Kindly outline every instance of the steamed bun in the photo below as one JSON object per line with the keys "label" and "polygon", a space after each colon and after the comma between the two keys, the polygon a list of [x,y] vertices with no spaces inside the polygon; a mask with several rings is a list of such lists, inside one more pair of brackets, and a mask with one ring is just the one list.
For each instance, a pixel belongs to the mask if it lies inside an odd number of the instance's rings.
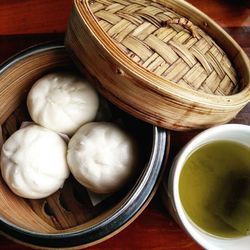
{"label": "steamed bun", "polygon": [[61,72],[59,73],[53,73],[46,75],[38,80],[33,86],[30,91],[27,98],[27,104],[30,115],[33,121],[42,126],[55,131],[71,135],[83,124],[94,120],[98,109],[99,103],[98,95],[94,88],[84,79],[76,75]]}
{"label": "steamed bun", "polygon": [[72,174],[79,182],[90,190],[97,193],[111,193],[116,191],[129,180],[135,169],[137,161],[137,146],[132,137],[117,125],[109,122],[94,122],[83,125],[71,139],[68,146],[67,161]]}
{"label": "steamed bun", "polygon": [[65,180],[69,175],[69,170],[66,159],[67,146],[63,139],[56,133],[45,128],[35,125],[31,125],[15,132],[3,145],[1,155],[1,172],[4,179],[7,184],[12,191],[19,196],[26,198],[35,199],[46,197],[58,190],[63,184]]}

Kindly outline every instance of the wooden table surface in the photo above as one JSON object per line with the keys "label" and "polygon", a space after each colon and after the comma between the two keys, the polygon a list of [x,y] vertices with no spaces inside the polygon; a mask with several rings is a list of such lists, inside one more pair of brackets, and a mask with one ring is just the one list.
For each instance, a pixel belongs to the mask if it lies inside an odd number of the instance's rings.
{"label": "wooden table surface", "polygon": [[[0,0],[0,63],[12,55],[32,45],[46,41],[57,40],[63,38],[71,8],[71,0],[62,0],[58,1],[48,0]],[[158,192],[152,201],[142,214],[130,225],[117,235],[106,241],[89,248],[90,250],[105,249],[158,249],[170,249],[174,250],[201,249],[199,245],[192,240],[173,220],[163,206],[160,196]],[[192,0],[188,1],[196,6],[215,20],[238,42],[250,57],[250,16],[249,1],[239,0],[212,0],[208,1]],[[194,131],[191,132],[173,132],[171,138],[171,153],[172,157],[180,148],[198,132]],[[250,102],[237,116],[232,122],[250,125]],[[0,236],[0,249],[30,249]]]}

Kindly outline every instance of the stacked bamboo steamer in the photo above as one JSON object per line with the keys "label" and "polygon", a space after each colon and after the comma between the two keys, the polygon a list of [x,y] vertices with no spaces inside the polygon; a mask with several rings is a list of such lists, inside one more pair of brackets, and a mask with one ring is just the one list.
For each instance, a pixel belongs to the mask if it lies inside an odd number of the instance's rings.
{"label": "stacked bamboo steamer", "polygon": [[250,100],[250,78],[249,59],[236,42],[208,17],[185,1],[177,0],[162,1],[158,0],[151,1],[145,0],[75,0],[66,37],[66,46],[81,69],[86,69],[91,75],[99,91],[112,102],[134,116],[153,124],[175,130],[185,130],[197,128],[204,128],[227,122],[233,118]]}
{"label": "stacked bamboo steamer", "polygon": [[[120,231],[128,225],[142,212],[153,197],[160,183],[164,168],[163,162],[168,158],[169,144],[169,133],[165,130],[136,119],[112,105],[107,104],[114,120],[123,124],[136,140],[141,151],[134,175],[124,187],[117,192],[104,197],[92,194],[71,176],[66,180],[62,188],[50,196],[40,199],[24,199],[14,194],[8,187],[0,174],[0,233],[12,238],[19,242],[43,249],[65,249],[80,248],[92,245],[109,238]],[[50,72],[63,71],[75,71],[75,66],[62,44],[47,43],[30,48],[14,56],[0,66],[0,133],[0,145],[8,139],[13,133],[19,129],[22,122],[31,120],[26,105],[26,96],[33,84],[43,76]]]}

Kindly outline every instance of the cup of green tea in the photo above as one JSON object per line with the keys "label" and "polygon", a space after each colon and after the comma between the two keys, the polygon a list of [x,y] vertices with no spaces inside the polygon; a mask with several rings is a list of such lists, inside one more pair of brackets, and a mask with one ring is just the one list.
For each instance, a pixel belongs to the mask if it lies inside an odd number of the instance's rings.
{"label": "cup of green tea", "polygon": [[229,250],[250,249],[250,126],[237,124],[221,125],[205,130],[192,139],[179,153],[174,160],[170,171],[167,188],[170,205],[170,210],[179,223],[200,245],[206,249],[227,249]]}

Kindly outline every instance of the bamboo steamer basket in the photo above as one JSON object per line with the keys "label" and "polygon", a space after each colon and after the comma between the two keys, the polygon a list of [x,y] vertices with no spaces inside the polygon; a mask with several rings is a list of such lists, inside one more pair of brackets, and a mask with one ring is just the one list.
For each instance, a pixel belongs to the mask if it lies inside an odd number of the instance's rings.
{"label": "bamboo steamer basket", "polygon": [[65,42],[67,48],[72,57],[81,69],[85,69],[98,81],[96,85],[100,92],[116,105],[136,117],[153,124],[174,130],[188,130],[198,128],[204,128],[230,121],[250,100],[250,76],[249,59],[237,43],[211,19],[194,7],[182,0],[74,0],[72,12],[67,31]]}
{"label": "bamboo steamer basket", "polygon": [[[97,205],[93,205],[85,188],[78,183],[72,176],[67,179],[62,189],[44,199],[32,200],[20,198],[11,192],[0,176],[0,223],[1,233],[19,242],[44,249],[49,248],[80,248],[92,245],[109,238],[120,231],[132,222],[144,209],[152,198],[159,184],[164,169],[163,164],[168,155],[169,143],[169,135],[167,131],[138,120],[115,107],[111,106],[114,117],[123,121],[124,124],[138,140],[142,153],[137,172],[128,185],[118,192],[107,198]],[[74,65],[62,44],[44,44],[26,50],[10,59],[0,67],[0,127],[1,143],[20,127],[22,121],[30,120],[26,107],[26,95],[35,81],[47,73],[59,70],[74,70]]]}

